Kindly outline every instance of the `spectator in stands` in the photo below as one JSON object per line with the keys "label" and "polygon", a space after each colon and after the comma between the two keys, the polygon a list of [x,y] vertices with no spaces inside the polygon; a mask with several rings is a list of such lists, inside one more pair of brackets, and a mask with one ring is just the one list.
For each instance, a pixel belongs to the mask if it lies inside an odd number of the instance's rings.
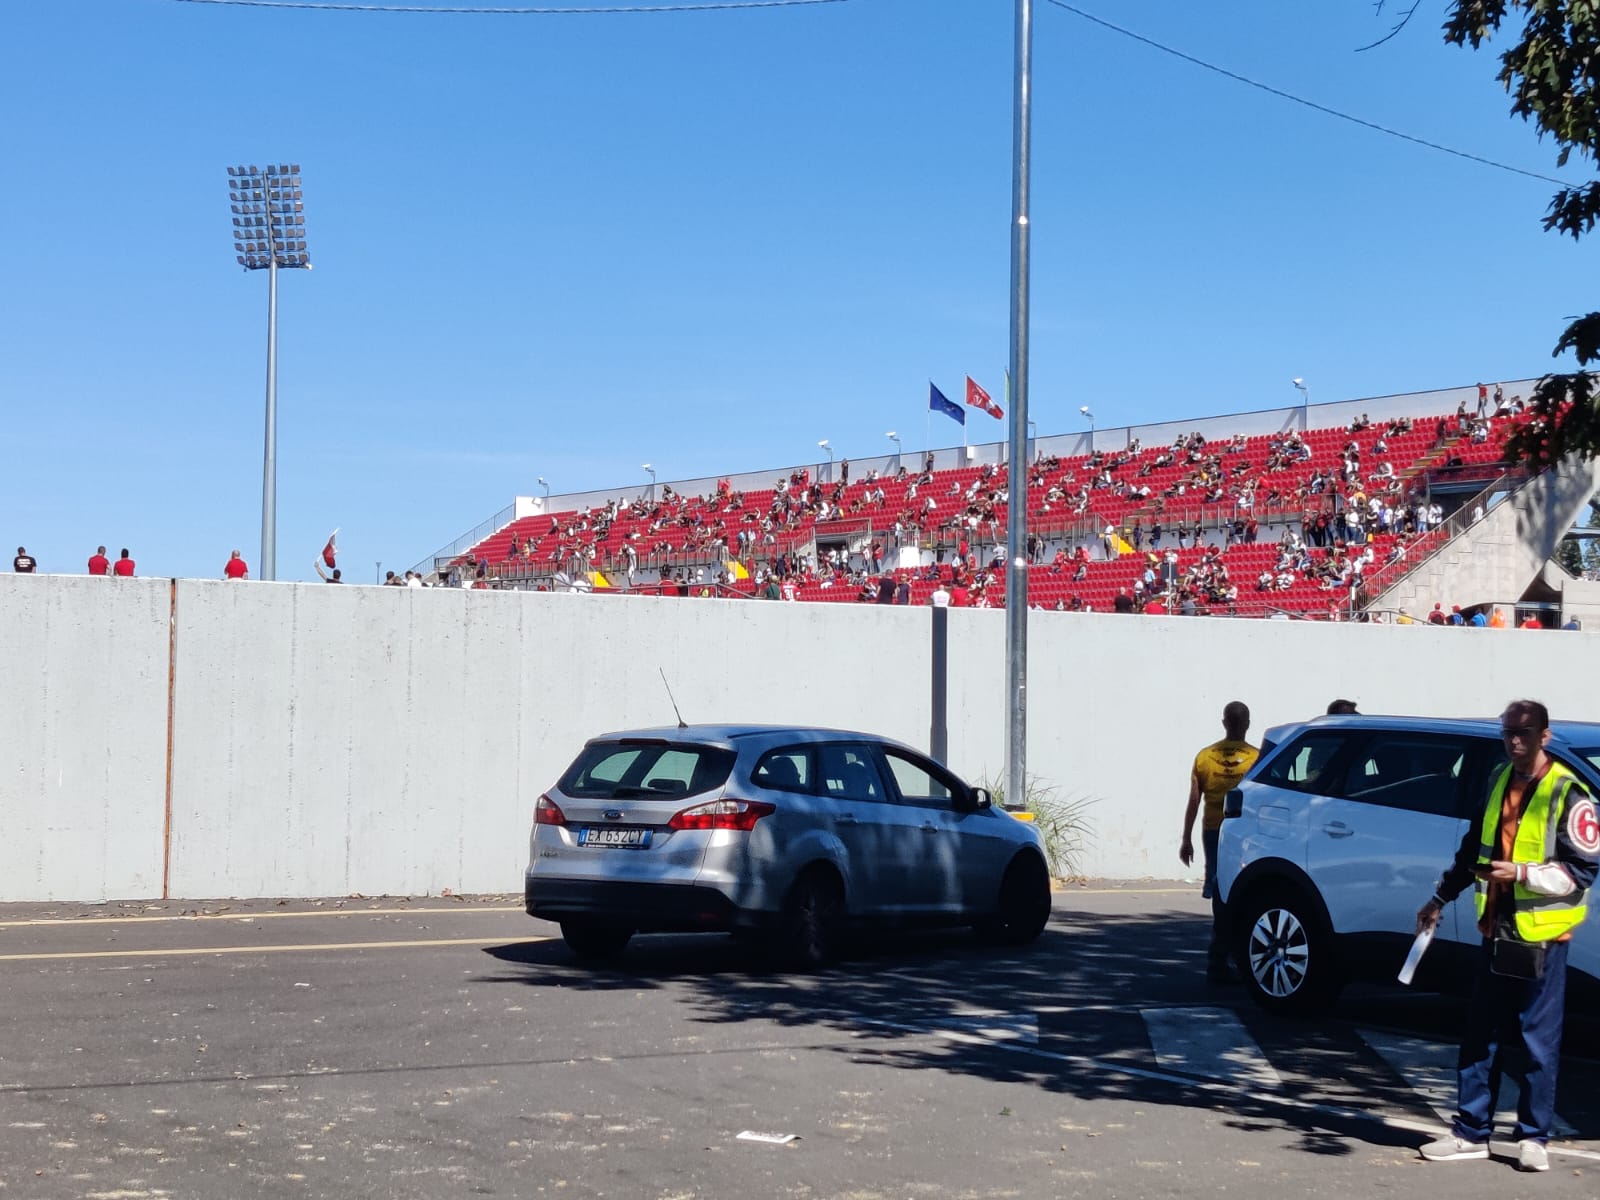
{"label": "spectator in stands", "polygon": [[[231,552],[230,558],[224,567],[224,578],[234,581],[243,579],[248,576],[248,567],[246,562],[242,559],[241,552],[236,549]],[[411,574],[408,570],[407,575],[408,581]]]}
{"label": "spectator in stands", "polygon": [[122,548],[118,560],[113,566],[113,572],[115,576],[129,578],[135,576],[135,563],[127,548]]}
{"label": "spectator in stands", "polygon": [[1545,628],[1543,624],[1540,620],[1537,615],[1530,615],[1520,623],[1519,629],[1533,629],[1537,630]]}
{"label": "spectator in stands", "polygon": [[929,605],[935,607],[948,607],[951,602],[951,595],[941,580],[936,585],[929,598]]}
{"label": "spectator in stands", "polygon": [[15,573],[36,573],[36,560],[27,553],[24,547],[19,546],[13,565]]}
{"label": "spectator in stands", "polygon": [[324,571],[323,564],[320,558],[313,560],[314,568],[319,576],[325,583],[336,584],[342,584],[342,574],[340,568],[333,568],[330,574]]}
{"label": "spectator in stands", "polygon": [[1431,625],[1442,626],[1448,624],[1448,618],[1443,611],[1441,602],[1436,602],[1429,614],[1426,621]]}
{"label": "spectator in stands", "polygon": [[110,562],[106,555],[106,549],[103,545],[98,547],[96,552],[88,559],[88,573],[92,576],[108,576],[110,571]]}
{"label": "spectator in stands", "polygon": [[911,598],[911,587],[909,581],[902,580],[896,585],[894,603],[900,606],[909,606]]}
{"label": "spectator in stands", "polygon": [[1453,606],[1448,620],[1450,625],[1456,627],[1461,627],[1466,624],[1466,620],[1463,616],[1459,605]]}
{"label": "spectator in stands", "polygon": [[890,575],[883,575],[878,582],[876,597],[876,602],[883,605],[894,603],[895,581]]}
{"label": "spectator in stands", "polygon": [[1326,709],[1326,715],[1358,715],[1357,705],[1355,701],[1341,698],[1330,702]]}

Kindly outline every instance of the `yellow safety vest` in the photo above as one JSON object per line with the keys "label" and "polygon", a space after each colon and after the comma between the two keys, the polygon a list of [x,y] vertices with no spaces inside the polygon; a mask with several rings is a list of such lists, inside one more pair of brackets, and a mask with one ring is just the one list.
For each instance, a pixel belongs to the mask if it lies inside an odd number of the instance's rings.
{"label": "yellow safety vest", "polygon": [[[1530,797],[1525,797],[1520,823],[1513,843],[1512,862],[1533,865],[1548,862],[1553,855],[1569,792],[1575,786],[1581,786],[1572,772],[1554,760]],[[1510,892],[1516,932],[1526,942],[1552,941],[1581,924],[1586,914],[1587,891],[1578,891],[1562,897],[1546,896],[1532,891],[1520,883],[1514,883]],[[1498,852],[1502,804],[1512,770],[1509,763],[1502,768],[1492,786],[1483,819],[1478,859],[1480,867],[1492,862]],[[1474,884],[1477,917],[1481,922],[1487,906],[1487,883],[1480,879]]]}

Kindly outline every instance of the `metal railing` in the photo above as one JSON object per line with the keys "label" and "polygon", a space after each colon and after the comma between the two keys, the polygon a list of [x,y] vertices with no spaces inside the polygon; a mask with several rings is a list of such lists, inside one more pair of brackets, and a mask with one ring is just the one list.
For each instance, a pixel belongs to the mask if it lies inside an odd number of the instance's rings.
{"label": "metal railing", "polygon": [[436,571],[454,559],[515,519],[515,504],[506,507],[422,560],[411,569],[425,576]]}

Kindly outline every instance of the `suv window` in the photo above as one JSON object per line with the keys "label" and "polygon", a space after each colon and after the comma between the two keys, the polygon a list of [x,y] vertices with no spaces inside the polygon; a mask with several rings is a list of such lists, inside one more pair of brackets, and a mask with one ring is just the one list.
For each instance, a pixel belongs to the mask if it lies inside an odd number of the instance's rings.
{"label": "suv window", "polygon": [[752,781],[761,788],[801,792],[812,792],[814,785],[814,775],[812,753],[808,747],[793,747],[771,751],[760,759],[752,773]]}
{"label": "suv window", "polygon": [[817,775],[821,785],[820,791],[831,798],[848,801],[882,801],[885,797],[885,791],[876,765],[868,748],[860,746],[825,744],[817,747]]}
{"label": "suv window", "polygon": [[1330,770],[1336,757],[1349,741],[1351,736],[1348,731],[1310,730],[1272,758],[1255,778],[1279,788],[1313,794],[1337,795],[1338,791]]}
{"label": "suv window", "polygon": [[1376,732],[1350,756],[1343,773],[1343,796],[1349,800],[1422,813],[1453,817],[1459,815],[1460,780],[1469,745],[1461,739],[1401,731]]}
{"label": "suv window", "polygon": [[556,785],[564,794],[574,797],[595,799],[691,795],[715,789],[726,782],[735,759],[734,751],[725,748],[658,742],[621,741],[592,743],[585,748]]}
{"label": "suv window", "polygon": [[883,756],[901,797],[905,802],[921,806],[948,809],[952,808],[952,788],[947,780],[933,771],[930,766],[894,749],[883,748]]}

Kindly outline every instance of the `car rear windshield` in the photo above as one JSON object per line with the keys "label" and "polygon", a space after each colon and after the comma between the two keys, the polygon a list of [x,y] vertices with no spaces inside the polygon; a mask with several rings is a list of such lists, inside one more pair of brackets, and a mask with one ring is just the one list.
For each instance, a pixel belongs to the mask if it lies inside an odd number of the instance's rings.
{"label": "car rear windshield", "polygon": [[589,743],[557,784],[562,793],[575,798],[680,797],[707,792],[722,786],[728,778],[736,756],[731,749],[674,742],[623,740]]}

